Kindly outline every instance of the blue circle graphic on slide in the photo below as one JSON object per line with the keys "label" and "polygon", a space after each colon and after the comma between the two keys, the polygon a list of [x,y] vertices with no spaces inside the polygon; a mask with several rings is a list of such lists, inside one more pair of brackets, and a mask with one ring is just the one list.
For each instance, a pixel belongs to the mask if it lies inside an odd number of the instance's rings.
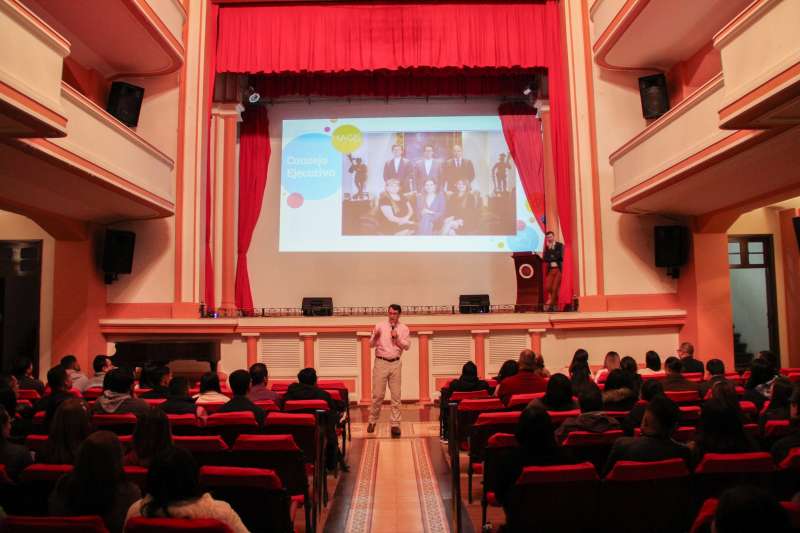
{"label": "blue circle graphic on slide", "polygon": [[299,136],[288,143],[283,152],[283,162],[281,182],[285,190],[289,193],[298,193],[306,200],[318,200],[331,196],[337,192],[341,186],[342,155],[333,148],[330,136],[318,133],[308,133]]}
{"label": "blue circle graphic on slide", "polygon": [[524,230],[518,232],[515,236],[507,238],[506,242],[509,250],[515,252],[522,252],[536,250],[540,247],[540,233],[534,230],[530,225],[526,225]]}

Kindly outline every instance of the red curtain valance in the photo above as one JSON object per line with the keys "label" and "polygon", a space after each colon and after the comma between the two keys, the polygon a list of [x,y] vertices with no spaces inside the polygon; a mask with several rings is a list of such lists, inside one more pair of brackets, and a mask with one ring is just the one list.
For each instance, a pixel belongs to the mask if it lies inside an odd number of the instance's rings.
{"label": "red curtain valance", "polygon": [[547,38],[548,30],[560,24],[557,3],[551,1],[541,4],[487,4],[463,3],[441,4],[317,5],[249,6],[223,7],[219,9],[218,43],[216,72],[256,73],[341,72],[387,70],[424,67],[437,68],[523,68],[546,67],[553,57],[561,53],[558,44]]}

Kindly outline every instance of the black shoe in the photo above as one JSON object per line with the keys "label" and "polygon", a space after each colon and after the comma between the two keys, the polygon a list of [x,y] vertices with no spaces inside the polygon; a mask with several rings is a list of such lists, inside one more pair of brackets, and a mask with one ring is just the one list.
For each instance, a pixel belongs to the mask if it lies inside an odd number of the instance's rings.
{"label": "black shoe", "polygon": [[401,430],[399,426],[393,426],[391,429],[391,434],[392,438],[399,438],[401,435]]}
{"label": "black shoe", "polygon": [[339,465],[339,469],[343,472],[350,472],[350,468],[348,464],[343,460],[340,460]]}
{"label": "black shoe", "polygon": [[371,434],[374,433],[375,429],[375,423],[369,423],[367,427],[367,433]]}

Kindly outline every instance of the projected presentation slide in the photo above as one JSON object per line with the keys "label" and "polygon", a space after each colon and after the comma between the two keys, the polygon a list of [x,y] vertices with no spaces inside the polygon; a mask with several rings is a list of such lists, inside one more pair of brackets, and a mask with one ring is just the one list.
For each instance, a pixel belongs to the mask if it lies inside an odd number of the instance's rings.
{"label": "projected presentation slide", "polygon": [[284,120],[282,126],[281,187],[279,252],[487,252],[542,251],[543,236],[518,182],[516,169],[505,141],[498,116],[452,116],[448,117],[399,117]]}

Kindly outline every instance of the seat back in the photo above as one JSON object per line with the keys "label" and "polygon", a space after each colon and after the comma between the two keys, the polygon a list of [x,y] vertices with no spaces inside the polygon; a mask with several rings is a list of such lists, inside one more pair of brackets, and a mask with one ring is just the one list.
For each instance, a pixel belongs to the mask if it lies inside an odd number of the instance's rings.
{"label": "seat back", "polygon": [[305,462],[310,464],[314,463],[321,444],[320,439],[325,432],[321,432],[314,415],[307,413],[295,413],[269,412],[264,423],[264,433],[271,435],[291,435],[297,445],[302,450]]}
{"label": "seat back", "polygon": [[471,429],[469,440],[469,454],[471,462],[481,462],[484,456],[484,452],[490,438],[497,433],[504,433],[513,434],[518,424],[520,415],[520,411],[511,411],[509,412],[496,412],[480,413]]}
{"label": "seat back", "polygon": [[125,528],[125,533],[231,533],[230,528],[224,523],[214,519],[189,519],[167,518],[154,518],[134,517],[127,521]]}
{"label": "seat back", "polygon": [[46,515],[49,496],[52,492],[58,480],[65,474],[72,470],[72,465],[33,464],[24,469],[20,475],[19,482],[22,490],[20,508],[23,513],[34,515]]}
{"label": "seat back", "polygon": [[236,512],[250,531],[265,533],[289,533],[293,530],[290,512],[290,499],[279,478],[273,470],[256,468],[205,466],[200,468],[199,481],[203,490],[211,492],[215,499],[227,501]]}
{"label": "seat back", "polygon": [[285,402],[282,409],[286,412],[294,412],[314,414],[318,410],[327,411],[331,408],[325,400],[317,399],[312,400],[290,400]]}
{"label": "seat back", "polygon": [[254,414],[250,411],[244,411],[240,412],[218,413],[211,415],[207,418],[203,434],[210,435],[220,435],[228,445],[232,445],[233,443],[240,434],[251,433],[259,433],[259,427]]}
{"label": "seat back", "polygon": [[694,481],[693,486],[695,495],[694,508],[697,509],[706,499],[719,496],[725,489],[738,484],[745,484],[754,485],[769,490],[772,484],[776,467],[770,454],[765,452],[730,454],[706,453],[695,469]]}
{"label": "seat back", "polygon": [[117,414],[107,414],[97,413],[92,415],[91,421],[93,426],[98,430],[106,430],[111,431],[119,435],[131,435],[135,429],[137,421],[137,416],[131,413]]}
{"label": "seat back", "polygon": [[474,399],[489,398],[488,391],[485,389],[475,391],[455,391],[450,394],[449,400],[455,402],[459,402],[466,399]]}
{"label": "seat back", "polygon": [[298,447],[291,434],[283,435],[241,435],[234,444],[228,455],[228,465],[233,466],[253,467],[273,470],[283,482],[283,485],[291,495],[301,495],[308,496],[308,482],[302,450]]}
{"label": "seat back", "polygon": [[622,430],[611,430],[598,433],[582,431],[573,431],[569,433],[563,444],[577,459],[592,463],[599,472],[603,469],[609,454],[611,448],[616,440],[624,435]]}
{"label": "seat back", "polygon": [[791,449],[785,458],[780,462],[778,471],[775,475],[775,491],[780,498],[791,499],[796,493],[800,492],[800,447]]}
{"label": "seat back", "polygon": [[196,414],[167,414],[167,415],[173,435],[198,435],[201,431],[203,423],[202,419],[197,418]]}
{"label": "seat back", "polygon": [[702,400],[698,391],[690,390],[684,391],[665,391],[665,395],[669,398],[676,403],[681,404],[699,404]]}
{"label": "seat back", "polygon": [[266,412],[273,411],[279,411],[280,409],[278,405],[274,401],[270,400],[260,400],[252,402],[258,407],[259,407]]}
{"label": "seat back", "polygon": [[101,517],[97,516],[72,516],[68,517],[56,516],[49,517],[33,516],[9,516],[3,524],[3,532],[8,533],[109,533]]}
{"label": "seat back", "polygon": [[542,398],[546,394],[543,392],[534,393],[515,394],[510,397],[507,406],[509,409],[522,410],[533,400]]}
{"label": "seat back", "polygon": [[[690,533],[710,533],[712,530],[712,525],[719,501],[717,498],[708,498],[702,505],[691,527]],[[796,531],[800,529],[800,505],[789,501],[781,501],[780,504],[788,513],[792,530]]]}
{"label": "seat back", "polygon": [[788,435],[793,431],[789,420],[768,420],[764,426],[764,438],[775,440]]}
{"label": "seat back", "polygon": [[508,463],[511,456],[516,453],[519,445],[512,433],[495,433],[488,439],[483,455],[483,490],[482,501],[485,505],[488,500],[493,500],[493,494],[496,490],[498,479],[499,470],[501,466]]}
{"label": "seat back", "polygon": [[21,399],[33,401],[39,400],[41,397],[39,393],[34,389],[19,389],[17,392],[17,396],[18,400]]}
{"label": "seat back", "polygon": [[83,391],[83,397],[88,401],[93,401],[100,397],[103,393],[102,387],[89,387]]}
{"label": "seat back", "polygon": [[580,415],[581,413],[579,409],[563,411],[548,411],[549,416],[550,414],[551,421],[554,427],[560,426],[567,418],[576,417]]}
{"label": "seat back", "polygon": [[680,415],[680,421],[681,425],[693,426],[696,425],[700,417],[701,411],[701,407],[694,405],[679,405]]}
{"label": "seat back", "polygon": [[457,438],[460,445],[465,446],[472,427],[481,413],[501,411],[505,410],[505,407],[499,398],[478,398],[476,399],[466,399],[459,401],[457,409]]}
{"label": "seat back", "polygon": [[228,460],[227,454],[229,447],[223,439],[218,435],[205,435],[201,436],[173,436],[173,445],[189,450],[199,465],[226,465]]}
{"label": "seat back", "polygon": [[46,444],[48,440],[48,435],[36,434],[28,434],[25,440],[25,444],[27,448],[37,456],[39,456],[43,451]]}
{"label": "seat back", "polygon": [[221,407],[228,402],[208,402],[204,403],[198,403],[197,405],[201,407],[205,410],[208,415],[211,415],[218,412]]}

